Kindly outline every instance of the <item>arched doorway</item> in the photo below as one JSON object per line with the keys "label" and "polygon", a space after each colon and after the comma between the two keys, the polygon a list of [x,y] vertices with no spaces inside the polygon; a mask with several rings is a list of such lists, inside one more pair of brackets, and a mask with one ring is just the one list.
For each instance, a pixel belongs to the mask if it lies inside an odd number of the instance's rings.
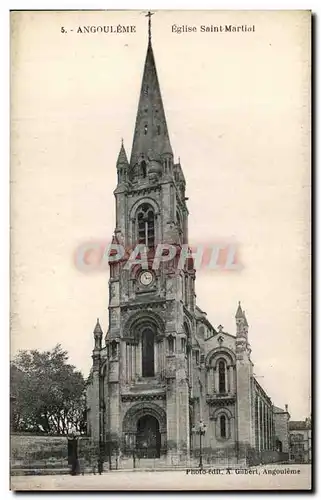
{"label": "arched doorway", "polygon": [[140,418],[137,422],[136,444],[136,448],[137,454],[140,458],[160,458],[161,436],[159,428],[159,423],[157,419],[152,415],[146,414]]}

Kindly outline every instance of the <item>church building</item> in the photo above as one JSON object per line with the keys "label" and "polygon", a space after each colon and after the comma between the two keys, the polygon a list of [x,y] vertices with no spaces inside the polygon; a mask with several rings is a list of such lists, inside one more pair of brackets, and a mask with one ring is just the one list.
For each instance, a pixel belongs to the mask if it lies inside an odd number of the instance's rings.
{"label": "church building", "polygon": [[129,158],[122,143],[116,165],[117,185],[115,190],[116,220],[112,242],[131,249],[138,243],[147,247],[149,264],[147,269],[137,264],[128,268],[126,258],[110,263],[109,296],[109,327],[105,336],[98,320],[94,330],[94,348],[92,354],[92,368],[87,384],[87,410],[88,432],[94,442],[104,450],[121,450],[122,456],[162,459],[171,464],[199,455],[200,439],[204,455],[214,457],[227,456],[231,462],[239,463],[242,457],[263,452],[288,452],[288,411],[275,407],[253,374],[248,321],[241,304],[236,304],[235,331],[228,333],[221,326],[215,327],[208,321],[206,313],[197,305],[195,291],[196,273],[192,257],[187,259],[185,266],[179,268],[175,259],[163,262],[155,269],[153,265],[154,249],[160,242],[174,245],[179,249],[188,243],[188,213],[185,178],[180,162],[175,159],[170,140],[152,46],[149,15],[148,45],[137,112],[131,153]]}

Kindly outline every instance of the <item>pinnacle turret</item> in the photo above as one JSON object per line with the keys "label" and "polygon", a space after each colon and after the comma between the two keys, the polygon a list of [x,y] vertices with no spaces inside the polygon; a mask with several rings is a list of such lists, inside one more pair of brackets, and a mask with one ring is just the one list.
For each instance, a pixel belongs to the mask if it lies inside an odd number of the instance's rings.
{"label": "pinnacle turret", "polygon": [[117,168],[121,167],[121,166],[125,167],[129,165],[129,164],[124,146],[123,141],[124,140],[122,140],[120,149],[117,161]]}
{"label": "pinnacle turret", "polygon": [[235,318],[240,319],[238,318],[243,318],[243,312],[242,310],[240,301],[239,300],[238,307],[236,313]]}
{"label": "pinnacle turret", "polygon": [[99,318],[97,318],[96,327],[95,325],[94,331],[94,335],[101,334],[102,336],[103,332],[101,328],[101,326],[99,322]]}
{"label": "pinnacle turret", "polygon": [[99,322],[99,318],[97,318],[97,321],[94,330],[94,354],[100,351],[100,350],[102,346],[102,336],[103,332]]}

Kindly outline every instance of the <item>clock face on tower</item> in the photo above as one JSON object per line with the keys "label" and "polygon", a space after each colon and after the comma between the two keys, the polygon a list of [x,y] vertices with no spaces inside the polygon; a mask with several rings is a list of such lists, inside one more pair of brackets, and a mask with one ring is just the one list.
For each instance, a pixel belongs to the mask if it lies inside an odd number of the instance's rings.
{"label": "clock face on tower", "polygon": [[140,278],[139,278],[142,285],[147,286],[151,284],[153,280],[153,274],[149,271],[145,271],[140,274]]}

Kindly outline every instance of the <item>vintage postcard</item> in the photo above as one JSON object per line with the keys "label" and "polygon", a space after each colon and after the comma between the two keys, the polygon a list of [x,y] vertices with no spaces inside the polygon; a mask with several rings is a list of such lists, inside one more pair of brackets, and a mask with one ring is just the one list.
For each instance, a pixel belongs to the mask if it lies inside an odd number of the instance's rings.
{"label": "vintage postcard", "polygon": [[11,489],[20,490],[307,490],[311,489],[311,288],[310,284],[311,78],[311,11],[118,11],[11,11]]}

